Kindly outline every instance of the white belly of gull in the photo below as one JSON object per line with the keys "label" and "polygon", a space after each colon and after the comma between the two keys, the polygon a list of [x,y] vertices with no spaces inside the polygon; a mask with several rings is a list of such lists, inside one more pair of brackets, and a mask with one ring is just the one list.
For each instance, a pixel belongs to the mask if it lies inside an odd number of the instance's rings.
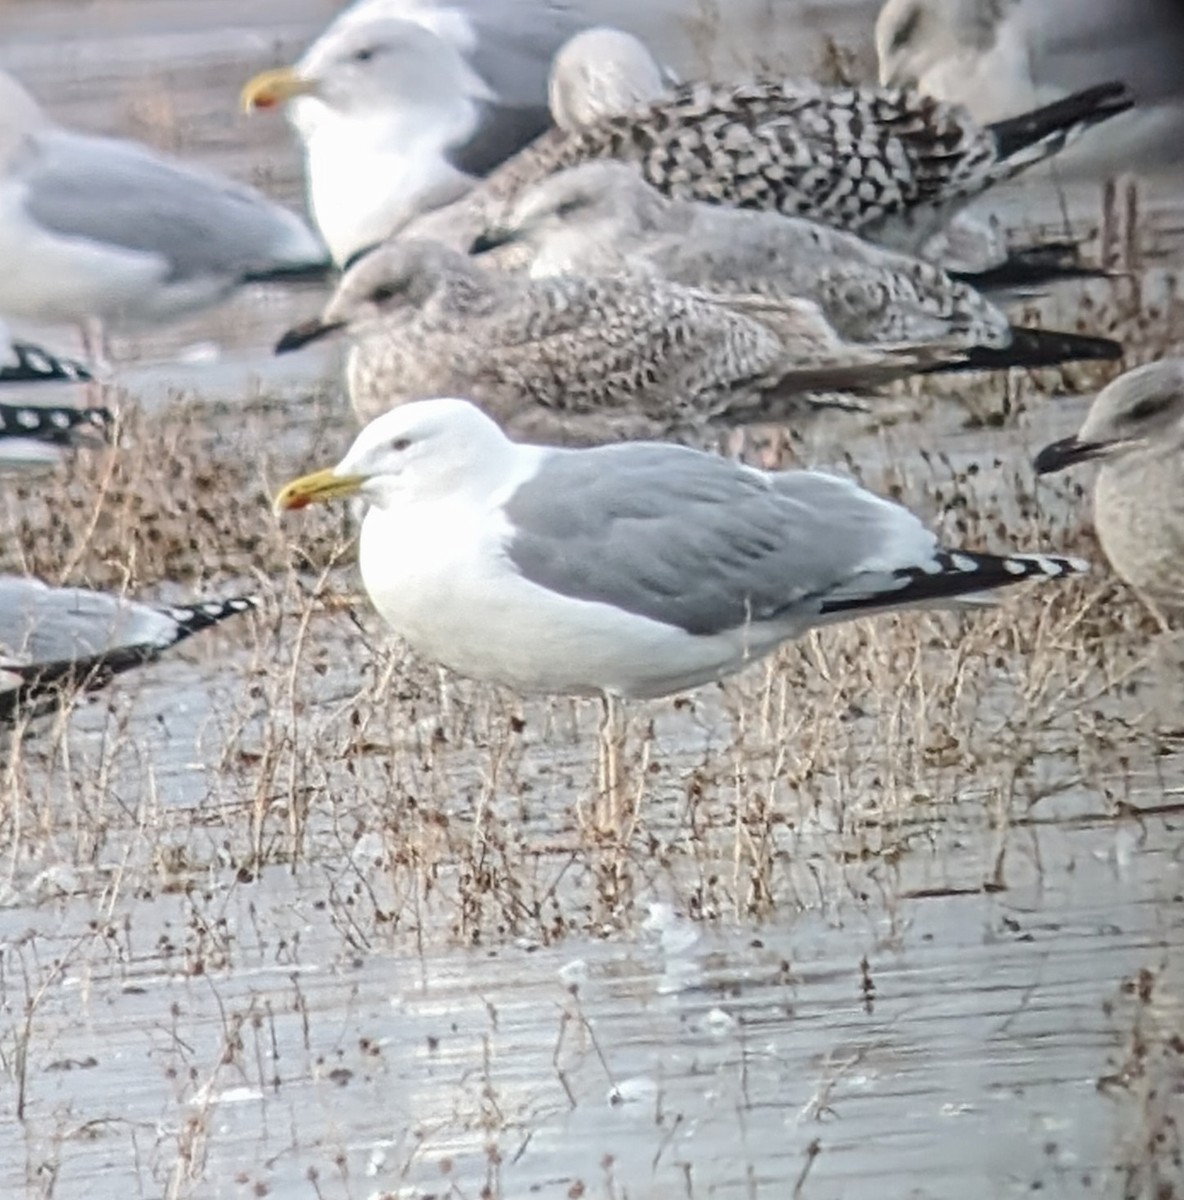
{"label": "white belly of gull", "polygon": [[445,501],[410,505],[389,513],[371,509],[362,527],[360,558],[363,583],[381,617],[418,653],[467,677],[504,685],[522,693],[581,695],[610,694],[638,698],[661,696],[719,679],[764,655],[796,631],[791,621],[752,625],[705,637],[604,603],[570,598],[531,582],[518,573],[503,551],[509,528],[491,505],[484,518],[476,518],[470,502]]}

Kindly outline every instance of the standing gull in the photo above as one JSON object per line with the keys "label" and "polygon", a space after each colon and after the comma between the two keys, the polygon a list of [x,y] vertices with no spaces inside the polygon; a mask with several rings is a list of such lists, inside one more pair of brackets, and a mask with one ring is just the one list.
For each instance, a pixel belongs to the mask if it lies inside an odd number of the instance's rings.
{"label": "standing gull", "polygon": [[463,390],[514,433],[548,441],[590,442],[633,436],[698,436],[708,424],[775,420],[802,409],[792,398],[814,390],[840,389],[897,377],[933,360],[928,347],[871,348],[844,344],[814,304],[795,298],[721,297],[648,278],[529,277],[486,271],[470,257],[433,243],[401,240],[378,247],[348,270],[322,316],[286,333],[276,349],[278,353],[343,330],[355,341],[347,374],[353,407],[364,422],[404,402]]}
{"label": "standing gull", "polygon": [[502,684],[524,693],[658,697],[723,678],[814,627],[876,612],[953,601],[1032,578],[1066,576],[1086,569],[1079,561],[1037,554],[995,555],[943,549],[916,516],[840,477],[812,471],[761,472],[700,451],[655,442],[563,451],[511,442],[476,406],[459,399],[434,399],[389,412],[364,429],[338,465],[288,483],[275,498],[277,511],[356,494],[367,500],[359,558],[364,587],[381,615],[416,651],[466,676]]}
{"label": "standing gull", "polygon": [[829,89],[810,84],[766,80],[739,84],[699,82],[680,85],[626,112],[613,112],[570,130],[554,129],[491,175],[488,187],[503,196],[558,170],[600,157],[636,162],[649,183],[673,197],[782,212],[850,231],[890,247],[915,253],[972,198],[1056,153],[1087,128],[1130,108],[1132,99],[1124,83],[1105,83],[1005,121],[981,127],[960,107],[943,104],[912,89],[862,87]]}
{"label": "standing gull", "polygon": [[74,132],[55,123],[14,79],[0,72],[0,315],[85,326],[93,336],[97,326],[157,324],[222,301],[245,283],[325,271],[328,261],[323,247],[298,217],[266,199],[257,191],[182,164],[136,143]]}
{"label": "standing gull", "polygon": [[1117,574],[1135,589],[1163,624],[1162,612],[1184,610],[1184,359],[1174,358],[1139,366],[1114,380],[1098,394],[1078,434],[1045,447],[1035,461],[1037,473],[1054,473],[1074,464],[1097,459],[1101,462],[1094,493],[1094,522],[1100,545]]}
{"label": "standing gull", "polygon": [[59,705],[73,690],[100,688],[115,675],[156,659],[167,649],[194,634],[260,605],[257,597],[249,596],[185,606],[155,607],[112,594],[71,587],[54,588],[28,577],[0,575],[0,724],[12,722],[18,714],[36,713]]}
{"label": "standing gull", "polygon": [[1011,327],[1005,315],[966,284],[953,280],[940,268],[803,219],[662,197],[628,164],[603,160],[571,168],[541,181],[509,206],[502,222],[473,245],[478,251],[509,243],[527,245],[532,275],[575,274],[599,277],[637,271],[720,295],[758,295],[773,298],[797,297],[815,303],[839,336],[851,343],[903,347],[928,345],[949,350],[946,365],[982,368],[1047,365],[1073,358],[1120,358],[1122,348],[1114,341],[1068,333]]}
{"label": "standing gull", "polygon": [[284,103],[304,148],[306,185],[312,215],[335,260],[342,265],[362,251],[398,232],[414,216],[449,203],[547,128],[546,83],[550,58],[576,26],[558,12],[502,14],[476,6],[462,14],[417,4],[375,4],[345,10],[293,66],[262,72],[243,86],[242,103],[247,111],[272,109]]}

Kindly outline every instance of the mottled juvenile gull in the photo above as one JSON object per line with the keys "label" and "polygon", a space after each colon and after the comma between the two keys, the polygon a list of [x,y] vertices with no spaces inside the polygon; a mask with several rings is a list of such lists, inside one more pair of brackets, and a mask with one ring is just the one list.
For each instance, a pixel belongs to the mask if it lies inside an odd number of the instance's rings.
{"label": "mottled juvenile gull", "polygon": [[74,690],[100,688],[115,675],[155,659],[173,645],[232,616],[258,607],[259,598],[247,596],[183,606],[154,607],[118,595],[70,587],[54,588],[28,577],[0,575],[0,722],[11,722],[18,713],[27,714],[55,706]]}
{"label": "mottled juvenile gull", "polygon": [[1045,447],[1035,460],[1038,473],[1056,472],[1081,461],[1101,460],[1094,492],[1094,525],[1102,548],[1117,574],[1139,592],[1152,611],[1184,609],[1184,359],[1176,358],[1139,366],[1114,380],[1098,394],[1078,434]]}
{"label": "mottled juvenile gull", "polygon": [[61,382],[89,382],[92,377],[87,368],[79,362],[53,353],[37,345],[13,339],[8,329],[0,322],[0,383]]}
{"label": "mottled juvenile gull", "polygon": [[300,219],[256,191],[183,164],[135,143],[70,131],[54,122],[12,77],[0,75],[0,315],[79,325],[153,325],[219,302],[245,283],[325,270],[327,252]]}
{"label": "mottled juvenile gull", "polygon": [[476,252],[513,242],[529,247],[531,275],[572,274],[603,277],[623,273],[642,273],[719,295],[752,294],[774,298],[798,297],[816,303],[837,334],[849,343],[948,350],[945,362],[957,366],[970,349],[975,368],[1046,365],[1074,358],[1118,358],[1122,348],[1113,341],[1054,331],[1013,328],[1002,313],[967,284],[953,280],[940,268],[801,218],[666,198],[646,183],[632,165],[602,160],[567,169],[538,183],[509,206],[502,222],[474,244]]}
{"label": "mottled juvenile gull", "polygon": [[552,130],[489,177],[489,189],[508,195],[541,177],[591,159],[616,158],[637,163],[649,183],[674,197],[783,212],[854,232],[885,245],[915,253],[966,203],[1001,181],[1054,154],[1085,129],[1128,109],[1133,101],[1124,83],[1105,83],[1014,118],[987,126],[978,125],[962,108],[941,103],[913,89],[862,87],[828,89],[811,84],[765,80],[739,84],[702,82],[683,84],[623,113],[612,113],[570,130]]}
{"label": "mottled juvenile gull", "polygon": [[401,240],[378,247],[348,270],[321,317],[288,332],[276,347],[281,353],[342,330],[355,340],[347,376],[353,408],[364,422],[400,403],[464,391],[516,435],[551,441],[586,443],[630,436],[698,436],[707,424],[775,420],[801,411],[800,393],[855,385],[905,373],[925,351],[854,347],[839,340],[816,306],[807,301],[753,296],[719,297],[645,277],[600,279],[568,276],[539,279],[485,270],[470,257],[433,243]]}
{"label": "mottled juvenile gull", "polygon": [[504,13],[492,6],[474,7],[460,15],[418,5],[376,5],[345,11],[293,66],[263,72],[246,83],[241,98],[247,110],[270,109],[284,103],[304,148],[306,185],[311,212],[336,261],[343,264],[359,252],[399,231],[413,216],[448,203],[547,128],[546,85],[550,57],[577,25],[558,13]]}
{"label": "mottled juvenile gull", "polygon": [[0,469],[52,464],[59,461],[76,448],[99,445],[109,440],[115,417],[109,409],[98,407],[79,408],[56,406],[0,404]]}
{"label": "mottled juvenile gull", "polygon": [[277,511],[356,494],[368,501],[358,555],[365,589],[384,620],[418,652],[464,675],[502,684],[524,693],[658,697],[725,677],[817,625],[920,604],[946,603],[1032,578],[1065,576],[1087,569],[1077,560],[1034,554],[997,556],[944,548],[914,515],[840,477],[812,471],[761,472],[707,453],[659,443],[633,443],[582,450],[558,450],[511,442],[481,410],[460,399],[435,399],[401,407],[365,427],[338,466],[292,481],[275,497]]}

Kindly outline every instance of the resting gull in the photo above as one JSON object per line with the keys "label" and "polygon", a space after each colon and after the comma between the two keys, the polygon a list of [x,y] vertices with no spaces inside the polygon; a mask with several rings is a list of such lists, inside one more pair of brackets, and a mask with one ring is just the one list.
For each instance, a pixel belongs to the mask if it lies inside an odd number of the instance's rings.
{"label": "resting gull", "polygon": [[52,708],[76,689],[90,690],[104,685],[115,675],[158,658],[167,649],[194,634],[260,605],[258,597],[246,596],[182,606],[155,607],[112,594],[71,587],[52,587],[28,577],[0,575],[0,723],[12,722],[18,714],[31,714]]}
{"label": "resting gull", "polygon": [[244,85],[241,102],[248,111],[270,109],[285,104],[304,149],[306,185],[311,213],[335,260],[340,264],[395,233],[417,214],[445,205],[547,128],[546,86],[549,60],[576,25],[557,12],[503,14],[478,5],[463,13],[416,4],[370,4],[345,10],[293,66],[262,72]]}
{"label": "resting gull", "polygon": [[611,27],[596,27],[573,35],[557,52],[551,64],[548,86],[549,109],[552,121],[562,130],[572,131],[610,115],[623,113],[655,99],[679,82],[672,72],[660,66],[644,44],[631,34]]}
{"label": "resting gull", "polygon": [[540,182],[510,205],[502,222],[473,244],[475,252],[510,243],[528,246],[531,275],[571,274],[597,276],[639,272],[718,295],[753,294],[774,298],[797,297],[817,304],[836,333],[849,343],[904,347],[926,346],[948,350],[946,365],[980,368],[1047,365],[1075,358],[1118,358],[1122,347],[1110,340],[1054,331],[1013,328],[1002,313],[967,284],[953,280],[941,268],[800,218],[667,198],[648,185],[631,164],[599,160],[568,169]]}
{"label": "resting gull", "polygon": [[1115,379],[1098,394],[1078,434],[1045,447],[1036,458],[1036,470],[1044,475],[1095,458],[1101,462],[1094,491],[1094,525],[1102,548],[1117,574],[1139,593],[1162,623],[1162,612],[1184,610],[1184,359],[1172,358],[1140,366]]}
{"label": "resting gull", "polygon": [[77,408],[65,406],[21,405],[0,403],[0,470],[12,467],[42,466],[58,462],[76,448],[100,445],[110,440],[115,418],[109,409],[98,407]]}
{"label": "resting gull", "polygon": [[325,272],[328,260],[324,248],[299,217],[266,199],[261,193],[164,156],[136,143],[74,132],[54,122],[12,77],[0,74],[0,314],[42,322],[81,325],[94,337],[97,327],[153,325],[220,302],[245,283]]}
{"label": "resting gull", "polygon": [[612,113],[570,130],[553,129],[491,176],[488,187],[505,195],[560,169],[595,158],[616,158],[637,163],[649,183],[672,196],[806,217],[915,254],[963,206],[994,185],[1055,154],[1082,131],[1132,107],[1131,93],[1124,83],[1104,83],[1010,119],[982,127],[960,107],[944,104],[913,89],[874,87],[824,88],[813,84],[760,80],[749,83],[686,82],[627,112]]}
{"label": "resting gull", "polygon": [[355,342],[347,373],[353,409],[364,422],[400,403],[464,390],[516,435],[547,441],[585,443],[639,436],[699,437],[706,427],[791,418],[811,403],[803,394],[895,378],[933,360],[927,347],[859,347],[841,341],[815,304],[795,298],[721,297],[644,277],[589,278],[566,276],[538,279],[486,270],[472,258],[434,243],[402,239],[377,247],[347,271],[322,316],[287,332],[276,347],[281,354],[342,330]]}
{"label": "resting gull", "polygon": [[291,481],[275,497],[277,511],[359,494],[368,504],[360,535],[360,566],[365,589],[384,620],[418,652],[460,673],[529,693],[655,698],[723,678],[818,625],[920,604],[947,603],[1033,578],[1067,576],[1087,569],[1077,560],[1039,554],[995,555],[945,549],[915,516],[844,478],[814,471],[762,472],[692,448],[641,442],[572,451],[510,442],[493,421],[464,399],[433,399],[394,409],[366,427],[337,466]]}

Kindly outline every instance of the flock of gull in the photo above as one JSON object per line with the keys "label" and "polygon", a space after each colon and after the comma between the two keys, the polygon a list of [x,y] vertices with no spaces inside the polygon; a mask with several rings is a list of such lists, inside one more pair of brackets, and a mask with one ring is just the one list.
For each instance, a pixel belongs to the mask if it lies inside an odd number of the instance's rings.
{"label": "flock of gull", "polygon": [[[263,194],[128,141],[79,133],[56,124],[14,78],[0,76],[0,318],[78,327],[87,364],[0,336],[0,381],[85,381],[108,372],[106,335],[211,307],[248,285],[325,278],[335,289],[320,313],[279,338],[277,353],[335,336],[347,342],[346,389],[362,430],[337,465],[291,481],[275,497],[277,512],[344,496],[363,498],[359,561],[366,592],[391,629],[425,657],[467,676],[537,693],[653,698],[722,678],[818,625],[916,605],[971,603],[1013,583],[1077,575],[1086,564],[1051,552],[992,553],[941,544],[914,514],[835,473],[759,468],[718,449],[750,425],[808,423],[818,408],[872,408],[889,385],[906,377],[1121,359],[1123,347],[1108,338],[1013,323],[1006,303],[1090,273],[1066,244],[1011,246],[995,222],[966,216],[965,206],[1137,105],[1126,83],[1105,81],[984,122],[901,75],[901,4],[890,0],[880,24],[884,85],[831,87],[778,80],[680,80],[629,32],[564,26],[552,8],[527,28],[482,26],[481,10],[418,0],[361,0],[340,15],[294,66],[262,71],[241,92],[248,113],[285,107],[304,150],[311,227]],[[1179,439],[1184,405],[1184,362],[1165,360],[1122,375],[1100,393],[1079,435],[1045,448],[1035,463],[1041,473],[1100,457],[1096,529],[1113,567],[1162,613],[1184,600]],[[65,683],[89,686],[259,602],[255,596],[170,608],[0,575],[0,719],[52,701]],[[109,437],[113,418],[105,408],[0,405],[0,464],[48,460]]]}

